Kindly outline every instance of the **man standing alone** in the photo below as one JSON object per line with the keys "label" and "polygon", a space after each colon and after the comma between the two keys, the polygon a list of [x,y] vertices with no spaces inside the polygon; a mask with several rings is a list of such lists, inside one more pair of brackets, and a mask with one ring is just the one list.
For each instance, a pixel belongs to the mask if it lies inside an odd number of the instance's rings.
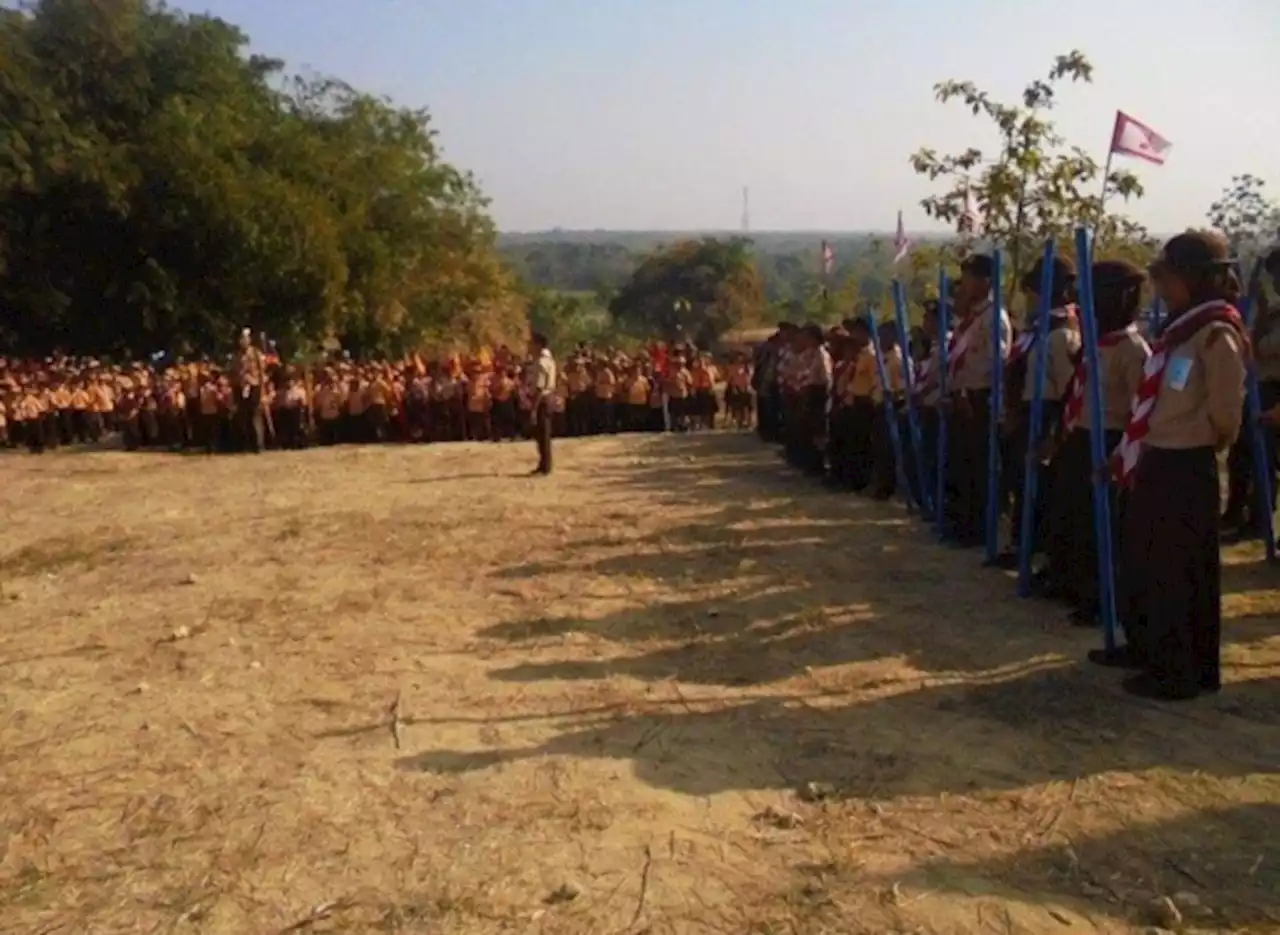
{"label": "man standing alone", "polygon": [[531,369],[529,381],[534,396],[533,407],[533,421],[534,435],[539,457],[538,465],[533,473],[537,475],[550,475],[552,468],[552,398],[556,388],[557,367],[549,348],[546,336],[538,332],[533,332],[531,340]]}
{"label": "man standing alone", "polygon": [[266,364],[263,353],[252,345],[251,331],[247,328],[242,331],[235,368],[236,381],[239,395],[236,406],[236,420],[238,424],[238,441],[244,450],[260,453],[264,446],[265,425],[264,421],[263,390],[266,379]]}

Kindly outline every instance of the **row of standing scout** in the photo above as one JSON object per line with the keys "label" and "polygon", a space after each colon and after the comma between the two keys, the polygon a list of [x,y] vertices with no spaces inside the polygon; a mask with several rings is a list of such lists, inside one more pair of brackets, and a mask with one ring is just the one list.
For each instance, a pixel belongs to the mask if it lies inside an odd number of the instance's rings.
{"label": "row of standing scout", "polygon": [[[940,278],[939,291],[951,301],[927,306],[922,329],[908,336],[899,292],[897,327],[854,318],[830,335],[815,326],[784,325],[756,354],[760,435],[783,445],[789,461],[834,487],[862,491],[885,500],[898,489],[957,548],[986,546],[989,565],[1021,569],[1020,592],[1065,603],[1078,626],[1106,625],[1107,647],[1089,652],[1092,663],[1133,671],[1123,689],[1139,697],[1180,701],[1220,690],[1221,565],[1218,457],[1240,438],[1251,354],[1250,333],[1238,309],[1241,288],[1226,241],[1214,232],[1190,231],[1170,239],[1148,271],[1113,259],[1077,265],[1046,246],[1046,254],[1018,284],[1030,311],[1028,327],[1016,335],[1000,301],[1000,254],[969,256],[955,284]],[[1166,312],[1159,337],[1149,342],[1137,325],[1147,279]],[[1260,454],[1257,475],[1270,514],[1269,456]],[[1000,517],[1012,519],[1007,550],[997,550]],[[1093,255],[1088,234],[1078,233],[1076,257]],[[1279,251],[1269,270],[1280,281]],[[1113,620],[1125,639],[1118,645],[1111,632]],[[904,367],[903,344],[915,366]]]}

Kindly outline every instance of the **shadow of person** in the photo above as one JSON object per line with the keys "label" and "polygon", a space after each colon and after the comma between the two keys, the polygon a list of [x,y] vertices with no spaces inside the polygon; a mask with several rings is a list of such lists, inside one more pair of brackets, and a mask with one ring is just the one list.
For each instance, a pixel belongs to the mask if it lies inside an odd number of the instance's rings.
{"label": "shadow of person", "polygon": [[1280,921],[1280,804],[1259,802],[1224,808],[1210,808],[1154,822],[1129,822],[1125,827],[1098,833],[1080,833],[1011,855],[981,860],[939,859],[928,861],[890,882],[942,892],[1004,896],[1009,902],[1067,906],[1086,916],[1100,914],[1136,923],[1178,927],[1160,897],[1171,897],[1185,923],[1197,930],[1210,925],[1214,931],[1276,931]]}
{"label": "shadow of person", "polygon": [[982,679],[975,677],[840,705],[839,699],[767,699],[725,707],[686,707],[574,725],[542,745],[519,749],[433,750],[398,760],[400,769],[444,773],[471,772],[514,761],[557,756],[629,760],[637,776],[653,786],[699,796],[734,790],[796,789],[815,784],[833,787],[844,797],[874,798],[1006,790],[1045,781],[1160,767],[1219,776],[1236,776],[1276,770],[1280,762],[1277,729],[1215,711],[1209,703],[1177,708],[1128,704],[1109,674],[1075,666],[1033,669]]}

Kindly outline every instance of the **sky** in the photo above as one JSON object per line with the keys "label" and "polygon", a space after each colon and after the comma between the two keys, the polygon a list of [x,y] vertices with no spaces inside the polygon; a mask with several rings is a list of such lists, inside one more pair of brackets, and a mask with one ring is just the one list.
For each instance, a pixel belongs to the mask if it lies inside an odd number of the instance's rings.
{"label": "sky", "polygon": [[913,174],[907,158],[923,145],[945,152],[993,148],[990,126],[958,105],[935,102],[932,87],[945,79],[966,79],[1011,102],[1028,82],[1046,74],[1056,55],[1080,48],[1095,66],[1094,84],[1066,88],[1055,114],[1067,141],[1104,160],[1117,108],[1146,123],[1174,144],[1164,167],[1123,159],[1148,188],[1142,202],[1118,208],[1159,233],[1203,223],[1205,211],[1235,174],[1270,175],[1274,194],[1280,195],[1280,3],[1275,0],[900,0],[880,3],[828,0],[178,0],[181,10],[212,13],[244,28],[255,51],[284,59],[290,67],[330,74],[405,105],[429,108],[447,160],[476,174],[501,230],[592,229],[658,230],[737,229],[741,224],[743,186],[749,187],[751,227],[757,230],[890,230],[902,209],[908,231],[937,230],[918,203],[941,186]]}

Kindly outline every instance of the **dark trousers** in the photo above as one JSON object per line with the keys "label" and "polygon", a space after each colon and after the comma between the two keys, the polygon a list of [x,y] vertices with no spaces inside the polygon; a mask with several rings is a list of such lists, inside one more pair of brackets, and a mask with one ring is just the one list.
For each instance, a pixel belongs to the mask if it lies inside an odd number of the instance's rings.
{"label": "dark trousers", "polygon": [[[1026,477],[1029,464],[1051,429],[1057,426],[1061,418],[1061,407],[1056,401],[1044,400],[1040,436],[1033,440],[1030,436],[1031,403],[1024,401],[1019,410],[1017,423],[1006,438],[1001,464],[1003,485],[1011,506],[1011,546],[1015,550],[1020,546]],[[1033,506],[1033,552],[1043,549],[1043,538],[1054,476],[1053,466],[1038,463],[1036,500]]]}
{"label": "dark trousers", "polygon": [[1219,532],[1219,487],[1215,453],[1211,447],[1177,450],[1146,447],[1137,468],[1134,486],[1127,494],[1122,525],[1118,598],[1130,648],[1153,679],[1172,692],[1187,695],[1220,687],[1221,576]]}
{"label": "dark trousers", "polygon": [[534,421],[533,432],[538,454],[537,472],[545,474],[550,474],[552,470],[552,444],[553,424],[550,398],[545,396],[538,400],[534,410]]}
{"label": "dark trousers", "polygon": [[896,455],[892,443],[890,418],[896,423],[896,414],[891,412],[887,413],[883,404],[876,404],[873,416],[871,440],[872,470],[872,495],[878,499],[890,499],[897,490],[897,472]]}
{"label": "dark trousers", "polygon": [[808,473],[821,475],[825,470],[827,416],[826,409],[828,394],[825,386],[809,386],[796,399],[796,423],[794,427],[795,464]]}
{"label": "dark trousers", "polygon": [[[1238,438],[1229,451],[1227,461],[1228,495],[1223,519],[1226,525],[1243,527],[1259,533],[1263,527],[1259,516],[1253,455],[1254,433],[1263,433],[1271,479],[1271,510],[1275,510],[1276,496],[1275,470],[1277,462],[1275,433],[1273,429],[1249,423],[1247,405]],[[1280,382],[1270,380],[1259,383],[1259,393],[1262,411],[1267,410],[1280,401]]]}
{"label": "dark trousers", "polygon": [[[1093,499],[1092,437],[1090,432],[1079,428],[1067,436],[1053,461],[1051,485],[1048,490],[1043,542],[1048,559],[1048,582],[1054,593],[1090,613],[1099,612],[1098,548]],[[1107,487],[1111,522],[1112,554],[1116,572],[1119,579],[1123,495],[1113,484]],[[1122,432],[1111,430],[1105,433],[1104,450],[1110,454],[1119,443]]]}
{"label": "dark trousers", "polygon": [[984,541],[988,482],[990,466],[988,431],[990,425],[989,390],[968,391],[966,395],[952,394],[956,402],[949,421],[948,440],[946,517],[949,535],[962,544],[972,546],[980,545]]}
{"label": "dark trousers", "polygon": [[934,406],[922,406],[918,408],[921,432],[920,471],[925,494],[929,503],[936,508],[934,501],[937,496],[937,476],[939,429],[940,423],[938,411]]}
{"label": "dark trousers", "polygon": [[772,387],[763,387],[757,390],[756,402],[757,416],[757,433],[761,440],[771,442],[777,440],[778,428],[778,417],[779,399],[776,390]]}
{"label": "dark trousers", "polygon": [[238,440],[243,449],[257,453],[262,452],[265,442],[265,426],[263,418],[262,397],[261,387],[247,387],[248,392],[239,399],[236,414],[238,425]]}

